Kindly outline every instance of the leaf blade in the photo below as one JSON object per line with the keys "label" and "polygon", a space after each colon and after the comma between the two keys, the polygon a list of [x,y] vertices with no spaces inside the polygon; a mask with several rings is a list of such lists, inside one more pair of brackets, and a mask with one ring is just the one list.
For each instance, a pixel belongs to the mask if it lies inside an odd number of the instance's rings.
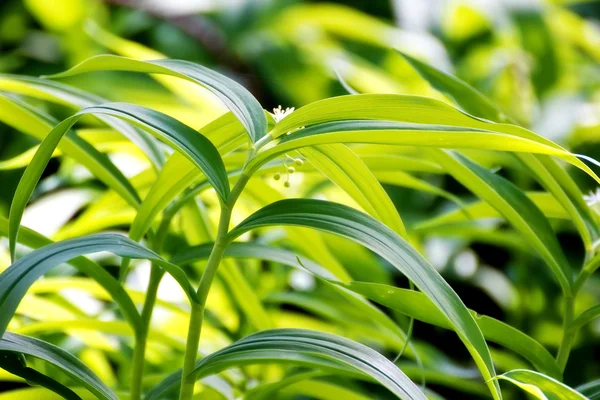
{"label": "leaf blade", "polygon": [[100,55],[88,59],[67,71],[48,77],[54,79],[66,77],[86,72],[106,70],[139,72],[171,75],[197,83],[208,89],[221,99],[236,116],[244,126],[252,141],[255,142],[265,135],[267,130],[267,122],[262,108],[256,99],[241,85],[227,77],[200,65],[185,61],[167,59],[151,61],[143,61],[112,55]]}
{"label": "leaf blade", "polygon": [[[495,376],[494,369],[488,347],[475,321],[458,296],[434,268],[407,243],[392,230],[371,217],[349,207],[325,201],[301,199],[279,201],[269,205],[254,213],[230,232],[229,236],[231,240],[250,230],[273,225],[290,225],[308,227],[342,236],[359,243],[383,257],[405,275],[433,300],[436,305],[452,322],[456,332],[467,347],[487,381]],[[502,398],[495,385],[490,384],[490,389],[495,397]]]}
{"label": "leaf blade", "polygon": [[[362,344],[335,335],[300,329],[274,329],[259,332],[244,338],[225,348],[197,361],[193,374],[198,378],[218,372],[232,365],[242,365],[246,363],[268,362],[285,360],[289,362],[335,369],[364,374],[373,378],[387,388],[399,398],[416,399],[427,399],[419,389],[402,371],[378,353]],[[155,400],[178,383],[181,378],[181,371],[177,371],[146,394],[148,400]]]}
{"label": "leaf blade", "polygon": [[5,332],[0,340],[0,351],[5,351],[26,354],[39,358],[50,363],[60,369],[85,387],[91,392],[101,399],[118,400],[118,397],[90,370],[80,361],[70,353],[58,347],[44,341],[37,339],[8,332]]}

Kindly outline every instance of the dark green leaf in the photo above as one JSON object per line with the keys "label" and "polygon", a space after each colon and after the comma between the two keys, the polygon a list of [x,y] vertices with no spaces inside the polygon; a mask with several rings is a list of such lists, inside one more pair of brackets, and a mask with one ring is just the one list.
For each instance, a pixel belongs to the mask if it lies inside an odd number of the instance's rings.
{"label": "dark green leaf", "polygon": [[10,352],[24,354],[41,359],[53,365],[68,375],[78,383],[85,387],[100,399],[118,400],[117,396],[89,369],[80,361],[70,353],[56,346],[41,340],[8,332],[5,332],[0,340],[0,352]]}
{"label": "dark green leaf", "polygon": [[[362,374],[369,376],[384,386],[401,399],[427,399],[419,389],[403,372],[379,353],[361,344],[339,336],[315,331],[296,329],[273,329],[259,332],[244,338],[225,348],[197,361],[193,374],[198,379],[202,377],[217,373],[229,367],[260,363],[290,363],[316,367],[341,373]],[[168,377],[147,394],[146,400],[152,400],[163,398],[164,394],[181,381],[181,370]]]}
{"label": "dark green leaf", "polygon": [[108,55],[100,55],[89,59],[63,73],[51,76],[53,78],[60,78],[86,72],[107,70],[120,71],[127,71],[171,75],[200,84],[218,96],[236,116],[244,126],[253,142],[257,141],[267,133],[267,121],[263,110],[260,104],[243,86],[221,74],[194,63],[180,60],[167,60],[141,61],[123,57]]}
{"label": "dark green leaf", "polygon": [[41,276],[53,267],[82,255],[106,251],[111,252],[122,257],[138,259],[147,259],[161,266],[174,277],[191,301],[196,301],[196,294],[184,271],[178,267],[167,262],[153,252],[124,236],[117,234],[106,233],[87,236],[50,244],[32,252],[15,262],[0,275],[0,333],[5,331],[21,300],[31,285]]}
{"label": "dark green leaf", "polygon": [[[279,201],[266,206],[249,217],[230,232],[229,236],[231,240],[248,231],[266,226],[289,225],[308,227],[343,236],[363,245],[383,257],[406,276],[433,301],[436,306],[451,322],[456,332],[469,350],[486,381],[491,379],[495,374],[489,350],[481,332],[474,319],[459,297],[433,267],[413,248],[397,234],[387,227],[371,217],[352,208],[343,205],[325,201],[301,199]],[[495,397],[501,398],[496,386],[490,382],[490,388]]]}

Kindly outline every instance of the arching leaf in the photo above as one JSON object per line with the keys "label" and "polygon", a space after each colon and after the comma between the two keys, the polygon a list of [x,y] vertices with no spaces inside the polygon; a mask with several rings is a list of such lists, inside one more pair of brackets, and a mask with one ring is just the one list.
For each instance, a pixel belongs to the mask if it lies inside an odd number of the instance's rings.
{"label": "arching leaf", "polygon": [[9,220],[9,237],[11,256],[14,260],[16,243],[20,222],[26,205],[40,177],[57,145],[68,130],[85,114],[102,114],[109,115],[124,119],[142,127],[154,135],[167,142],[177,149],[184,155],[198,168],[203,171],[222,199],[226,199],[229,192],[229,183],[223,162],[214,146],[210,141],[192,129],[172,118],[158,112],[143,107],[121,103],[110,103],[100,106],[95,106],[84,109],[59,124],[49,133],[40,146],[32,161],[25,171],[15,193],[11,206]]}
{"label": "arching leaf", "polygon": [[37,339],[8,332],[4,332],[0,344],[0,357],[3,357],[2,352],[6,352],[30,355],[30,356],[41,359],[53,365],[68,375],[79,384],[85,387],[100,399],[115,400],[119,398],[88,368],[84,364],[71,354],[60,348],[44,341]]}
{"label": "arching leaf", "polygon": [[[296,329],[273,329],[259,332],[244,338],[225,348],[197,361],[193,374],[199,378],[219,372],[230,367],[261,363],[288,363],[312,366],[344,373],[367,375],[383,385],[400,399],[426,399],[426,397],[413,382],[392,363],[377,352],[359,343],[334,335],[315,331]],[[177,371],[147,393],[146,400],[154,400],[160,398],[181,381],[181,371]]]}
{"label": "arching leaf", "polygon": [[21,300],[31,285],[41,276],[52,268],[62,263],[82,255],[106,251],[111,252],[122,257],[150,260],[163,268],[174,277],[191,301],[196,301],[196,294],[184,271],[178,267],[167,262],[153,252],[122,235],[109,233],[86,236],[47,245],[28,254],[14,263],[0,275],[0,332],[4,332],[15,312]]}
{"label": "arching leaf", "polygon": [[528,393],[532,394],[536,398],[542,400],[551,400],[555,399],[566,400],[586,400],[586,397],[576,391],[556,380],[537,372],[528,370],[513,370],[498,376],[497,379],[508,381],[516,385]]}
{"label": "arching leaf", "polygon": [[100,55],[86,60],[69,70],[50,77],[55,79],[74,75],[86,72],[109,70],[116,71],[127,71],[171,75],[197,83],[208,89],[221,99],[225,104],[236,116],[244,126],[253,142],[257,141],[267,133],[267,122],[262,108],[256,99],[240,84],[225,76],[200,65],[186,61],[169,59],[149,61],[141,61],[123,57],[108,55]]}
{"label": "arching leaf", "polygon": [[[377,253],[405,275],[432,300],[435,305],[451,322],[455,330],[472,355],[486,381],[495,376],[494,369],[489,350],[481,332],[474,319],[459,297],[433,267],[413,248],[392,230],[371,217],[347,206],[325,201],[302,199],[280,201],[267,206],[253,214],[231,231],[229,235],[231,240],[248,231],[266,226],[289,225],[308,227],[342,236],[357,242]],[[498,388],[490,382],[490,389],[495,397],[501,398]]]}

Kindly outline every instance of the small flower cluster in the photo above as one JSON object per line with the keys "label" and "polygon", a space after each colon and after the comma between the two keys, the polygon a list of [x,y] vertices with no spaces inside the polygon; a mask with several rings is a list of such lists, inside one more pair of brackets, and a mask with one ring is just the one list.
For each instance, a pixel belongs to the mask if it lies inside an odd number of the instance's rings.
{"label": "small flower cluster", "polygon": [[284,110],[283,110],[281,105],[277,106],[279,107],[273,109],[273,115],[276,123],[278,123],[287,116],[292,113],[295,109],[294,107],[289,107]]}
{"label": "small flower cluster", "polygon": [[597,188],[596,191],[591,191],[588,195],[584,195],[583,197],[589,207],[593,210],[598,214],[600,214],[600,188]]}
{"label": "small flower cluster", "polygon": [[[286,170],[286,179],[284,183],[284,187],[289,188],[291,185],[289,181],[289,176],[295,172],[296,170],[294,166],[287,164],[291,160],[292,163],[298,167],[303,166],[304,162],[301,158],[293,158],[286,154],[283,162],[283,166]],[[278,182],[281,178],[281,173],[275,173],[273,178]]]}

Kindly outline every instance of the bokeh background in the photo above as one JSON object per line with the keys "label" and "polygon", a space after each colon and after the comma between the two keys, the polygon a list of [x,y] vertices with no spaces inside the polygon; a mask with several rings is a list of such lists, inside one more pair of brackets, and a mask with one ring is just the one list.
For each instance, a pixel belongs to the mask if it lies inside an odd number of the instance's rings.
{"label": "bokeh background", "polygon": [[[95,54],[112,53],[140,59],[172,58],[188,60],[213,68],[244,84],[268,110],[277,106],[298,107],[321,99],[348,93],[343,83],[360,92],[416,94],[448,100],[430,87],[395,50],[410,54],[463,79],[491,98],[506,114],[523,125],[577,152],[600,159],[600,0],[353,0],[333,2],[279,0],[104,0],[4,0],[0,2],[0,74],[44,75],[60,72]],[[503,245],[475,236],[464,236],[441,228],[427,233],[423,250],[468,305],[478,311],[503,320],[530,334],[554,352],[561,338],[558,288],[539,262],[515,236],[506,235]],[[190,94],[197,87],[169,79],[157,80],[142,74],[112,73],[87,74],[63,81],[108,99],[141,104],[167,113],[198,129],[226,111],[224,107]],[[54,161],[50,165],[23,222],[48,236],[53,236],[101,186],[70,160]],[[467,202],[473,197],[451,178],[435,173],[417,175],[431,186],[419,191],[399,185],[384,186],[406,222],[414,225],[446,211],[451,204],[443,194],[451,193]],[[14,158],[38,142],[0,122],[0,214],[6,216],[15,187],[23,170],[23,162]],[[600,376],[600,320],[586,327],[570,359],[565,381],[574,386]],[[414,335],[459,360],[468,358],[454,333],[417,323]],[[582,245],[576,234],[556,223],[560,241],[574,266],[582,263]],[[65,107],[25,97],[21,98],[60,120],[74,112]],[[580,311],[600,301],[600,282],[592,280],[577,306]],[[129,154],[111,153],[111,158],[131,176],[140,170],[139,160]],[[499,171],[526,190],[540,189],[516,167]],[[332,249],[357,278],[361,278],[360,260],[353,259],[333,244]],[[586,191],[594,189],[590,180],[571,170]],[[445,388],[435,389],[449,398],[463,398],[461,394]],[[299,275],[294,283],[300,290],[311,283]],[[492,166],[499,155],[489,155],[478,160]],[[507,366],[518,362],[499,352],[493,358],[503,358]],[[0,266],[9,265],[5,250],[0,253]],[[403,286],[402,277],[390,277]]]}

